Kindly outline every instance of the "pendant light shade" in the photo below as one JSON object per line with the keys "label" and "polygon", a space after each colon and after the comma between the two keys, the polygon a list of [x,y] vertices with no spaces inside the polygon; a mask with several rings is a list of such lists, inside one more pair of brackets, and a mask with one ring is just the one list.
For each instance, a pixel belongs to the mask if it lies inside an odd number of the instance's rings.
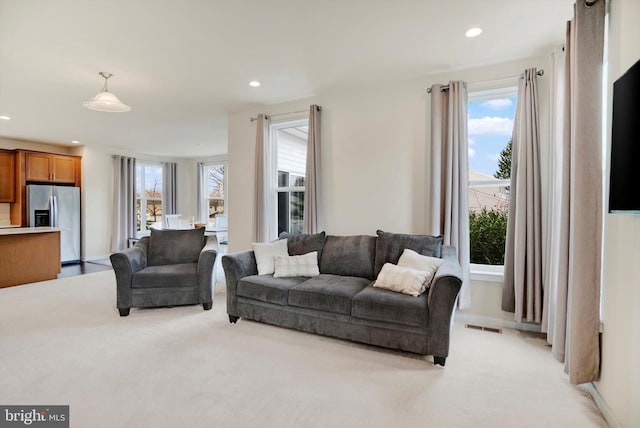
{"label": "pendant light shade", "polygon": [[105,79],[104,88],[96,96],[89,100],[84,102],[83,106],[89,109],[98,111],[109,112],[126,112],[131,110],[131,107],[121,102],[114,94],[109,92],[107,84],[109,78],[113,75],[108,72],[101,72],[98,74]]}

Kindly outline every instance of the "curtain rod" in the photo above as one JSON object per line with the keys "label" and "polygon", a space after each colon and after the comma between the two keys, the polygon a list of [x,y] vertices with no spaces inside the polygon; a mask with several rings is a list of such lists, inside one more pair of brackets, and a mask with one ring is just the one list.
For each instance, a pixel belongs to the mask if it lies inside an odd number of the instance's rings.
{"label": "curtain rod", "polygon": [[[505,80],[510,79],[521,78],[524,76],[521,74],[517,76],[507,77],[500,79],[495,79],[498,80]],[[543,69],[539,70],[535,73],[539,76],[543,76],[544,74],[544,70]],[[449,89],[448,85],[442,85],[440,89],[441,91],[445,91]],[[427,88],[426,92],[430,94],[432,91],[430,86],[429,88]]]}
{"label": "curtain rod", "polygon": [[[297,110],[299,111],[295,111],[277,114],[267,115],[265,115],[266,118],[270,118],[280,116],[295,114],[308,112],[308,110]],[[252,122],[257,120],[257,117],[251,117],[250,120]],[[318,111],[322,111],[322,107],[321,106],[317,106]]]}

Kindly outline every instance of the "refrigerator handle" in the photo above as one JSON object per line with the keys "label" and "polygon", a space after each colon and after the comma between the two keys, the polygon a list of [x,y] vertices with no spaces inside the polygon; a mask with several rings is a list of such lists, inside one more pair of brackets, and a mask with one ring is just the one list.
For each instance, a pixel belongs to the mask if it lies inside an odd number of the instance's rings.
{"label": "refrigerator handle", "polygon": [[57,198],[56,196],[52,196],[50,197],[51,221],[51,226],[54,227],[58,227],[58,211]]}

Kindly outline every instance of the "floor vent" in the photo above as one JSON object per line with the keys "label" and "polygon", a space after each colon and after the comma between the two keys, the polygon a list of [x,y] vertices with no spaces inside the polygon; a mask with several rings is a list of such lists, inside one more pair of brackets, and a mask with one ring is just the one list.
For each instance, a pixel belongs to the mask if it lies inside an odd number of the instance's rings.
{"label": "floor vent", "polygon": [[477,325],[469,324],[465,324],[465,327],[468,328],[478,330],[491,332],[500,334],[502,333],[502,329],[498,328],[489,327]]}

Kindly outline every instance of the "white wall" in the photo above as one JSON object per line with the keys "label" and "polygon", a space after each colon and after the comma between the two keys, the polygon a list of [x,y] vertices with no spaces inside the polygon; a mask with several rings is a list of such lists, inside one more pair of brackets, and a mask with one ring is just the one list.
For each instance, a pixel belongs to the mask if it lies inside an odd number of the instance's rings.
{"label": "white wall", "polygon": [[[607,214],[605,220],[603,282],[603,324],[601,377],[597,384],[597,388],[621,427],[636,427],[640,426],[640,352],[640,254],[640,216],[620,215]],[[608,73],[609,81],[609,105],[607,155],[610,151],[611,95],[613,82],[640,58],[640,25],[640,2],[633,0],[612,0],[610,14],[609,53]],[[609,173],[607,161],[606,178]]]}
{"label": "white wall", "polygon": [[231,252],[249,248],[253,239],[255,122],[248,120],[259,112],[273,114],[307,109],[310,103],[322,105],[322,143],[323,183],[325,198],[325,230],[332,234],[374,234],[377,229],[409,233],[426,233],[427,175],[428,96],[425,89],[437,80],[445,83],[451,79],[462,79],[472,82],[496,79],[519,74],[527,67],[544,68],[548,62],[544,57],[452,73],[428,76],[422,78],[323,94],[297,102],[266,106],[229,115],[229,162],[230,166],[229,199],[230,238]]}

